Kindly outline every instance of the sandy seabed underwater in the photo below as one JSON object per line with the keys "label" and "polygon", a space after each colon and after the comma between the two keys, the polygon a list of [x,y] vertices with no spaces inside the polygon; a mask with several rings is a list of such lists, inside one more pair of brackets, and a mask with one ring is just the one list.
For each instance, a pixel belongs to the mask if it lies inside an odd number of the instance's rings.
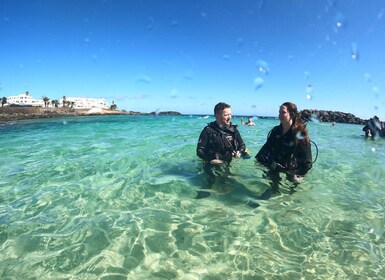
{"label": "sandy seabed underwater", "polygon": [[[254,156],[265,141],[267,134],[280,121],[271,119],[257,119],[254,127],[238,126],[242,136],[253,157],[249,158],[232,161],[232,174],[228,180],[216,182],[209,198],[195,199],[197,192],[207,181],[195,151],[198,137],[204,126],[215,119],[195,116],[95,116],[87,117],[19,121],[1,124],[0,132],[0,279],[385,279],[385,188],[385,139],[368,140],[363,136],[362,127],[358,125],[311,122],[308,127],[311,138],[318,146],[318,157],[311,170],[300,185],[295,187],[283,177],[279,192],[271,193],[270,180],[265,175],[265,169],[254,161]],[[252,198],[260,207],[251,207],[245,202]],[[240,124],[240,118],[234,118],[232,122]],[[313,160],[317,150],[313,144]]]}

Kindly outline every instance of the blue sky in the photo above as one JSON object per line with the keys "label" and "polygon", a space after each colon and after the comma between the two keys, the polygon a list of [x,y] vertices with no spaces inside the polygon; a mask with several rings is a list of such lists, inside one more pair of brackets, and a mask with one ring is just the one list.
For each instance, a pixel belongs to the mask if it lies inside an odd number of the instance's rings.
{"label": "blue sky", "polygon": [[187,114],[212,114],[215,103],[223,101],[232,105],[233,114],[277,116],[279,104],[291,100],[301,109],[333,110],[352,113],[361,118],[369,118],[376,114],[385,121],[385,35],[385,0],[231,0],[28,0],[1,0],[0,5],[0,97],[14,95],[28,91],[35,98],[46,96],[52,99],[59,99],[63,96],[76,97],[102,97],[117,104],[119,109],[147,112],[172,110]]}

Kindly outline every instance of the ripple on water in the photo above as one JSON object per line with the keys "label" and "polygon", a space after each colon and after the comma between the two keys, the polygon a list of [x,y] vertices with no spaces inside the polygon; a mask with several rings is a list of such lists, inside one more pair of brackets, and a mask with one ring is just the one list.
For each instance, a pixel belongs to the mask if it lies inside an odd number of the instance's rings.
{"label": "ripple on water", "polygon": [[[383,174],[384,152],[380,143],[351,138],[358,126],[347,125],[339,130],[321,123],[309,123],[308,128],[321,151],[313,168],[298,187],[292,188],[285,178],[278,192],[271,192],[270,181],[264,175],[263,169],[250,160],[233,161],[233,175],[229,180],[216,183],[209,198],[194,199],[196,192],[207,182],[195,153],[197,136],[208,120],[187,117],[171,118],[145,118],[107,117],[105,122],[95,119],[85,122],[52,123],[44,129],[38,124],[9,132],[0,138],[0,168],[1,172],[0,187],[0,274],[2,278],[48,278],[123,279],[127,278],[172,279],[327,279],[375,278],[384,274],[384,190],[380,187]],[[249,149],[255,153],[265,141],[265,135],[276,121],[257,119],[258,126],[252,128],[240,126]],[[245,204],[245,197],[252,197],[260,206],[254,209]]]}

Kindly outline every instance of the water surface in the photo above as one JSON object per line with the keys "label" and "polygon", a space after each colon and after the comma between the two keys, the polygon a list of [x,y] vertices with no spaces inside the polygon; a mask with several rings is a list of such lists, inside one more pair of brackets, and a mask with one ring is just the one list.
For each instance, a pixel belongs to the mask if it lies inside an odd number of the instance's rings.
{"label": "water surface", "polygon": [[[198,136],[203,127],[214,118],[202,119],[196,116],[99,116],[42,120],[27,120],[4,124],[0,128],[0,279],[254,279],[383,279],[385,274],[383,266],[385,247],[384,217],[385,139],[365,140],[361,126],[348,124],[308,123],[311,139],[317,144],[319,151],[318,159],[301,184],[295,188],[283,178],[279,192],[271,193],[270,180],[265,178],[265,169],[254,162],[253,157],[265,141],[268,132],[279,121],[268,119],[257,119],[255,127],[238,126],[251,154],[252,159],[232,161],[232,177],[227,182],[216,182],[213,194],[206,199],[193,199],[206,180],[195,152]],[[260,207],[250,207],[246,201],[251,197]],[[234,123],[240,123],[240,118],[234,118]],[[316,150],[313,145],[313,158]]]}

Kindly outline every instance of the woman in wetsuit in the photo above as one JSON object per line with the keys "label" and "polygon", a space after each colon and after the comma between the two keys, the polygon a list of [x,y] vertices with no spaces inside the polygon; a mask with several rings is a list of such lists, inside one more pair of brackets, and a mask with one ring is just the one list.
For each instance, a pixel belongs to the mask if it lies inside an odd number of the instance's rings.
{"label": "woman in wetsuit", "polygon": [[280,172],[286,172],[295,183],[299,183],[304,175],[311,169],[312,165],[311,145],[307,129],[300,116],[297,110],[297,106],[293,103],[289,102],[285,102],[280,106],[279,113],[280,125],[274,127],[269,134],[266,142],[259,151],[256,156],[257,161],[273,170]]}

